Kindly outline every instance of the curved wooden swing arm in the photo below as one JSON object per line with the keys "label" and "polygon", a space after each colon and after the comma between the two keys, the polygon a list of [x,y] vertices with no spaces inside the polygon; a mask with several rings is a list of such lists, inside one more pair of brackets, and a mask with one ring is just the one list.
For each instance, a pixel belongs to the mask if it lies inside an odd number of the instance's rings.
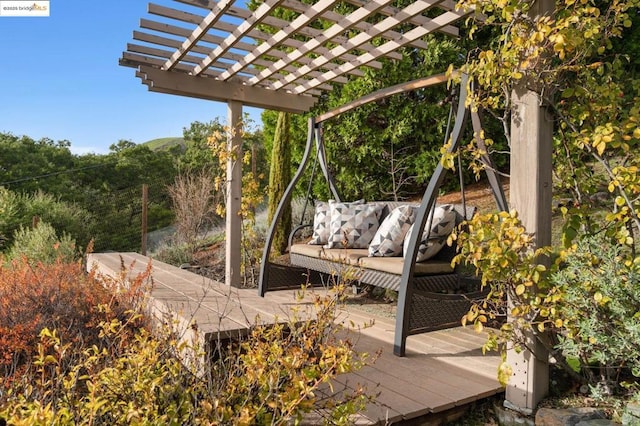
{"label": "curved wooden swing arm", "polygon": [[[449,76],[445,73],[422,78],[408,82],[402,83],[382,89],[343,105],[335,109],[322,114],[315,118],[316,123],[320,123],[341,114],[363,105],[400,93],[416,90],[422,88],[444,83],[448,81]],[[452,76],[457,76],[457,71],[453,72]]]}

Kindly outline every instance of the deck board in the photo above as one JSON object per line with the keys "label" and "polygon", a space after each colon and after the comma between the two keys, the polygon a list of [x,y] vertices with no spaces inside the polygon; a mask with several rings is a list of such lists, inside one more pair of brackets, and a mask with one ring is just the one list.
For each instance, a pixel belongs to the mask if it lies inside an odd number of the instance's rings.
{"label": "deck board", "polygon": [[[382,317],[346,303],[337,313],[337,319],[345,328],[340,337],[352,340],[357,351],[380,355],[375,362],[356,372],[338,376],[334,385],[334,392],[338,392],[345,387],[354,388],[359,384],[365,385],[369,393],[378,393],[376,401],[368,404],[357,420],[357,424],[390,424],[440,413],[504,391],[495,378],[500,359],[496,354],[482,355],[481,348],[487,333],[476,333],[470,328],[461,327],[410,336],[407,341],[407,357],[393,356],[394,318]],[[153,259],[151,273],[153,284],[150,297],[158,316],[176,314],[187,338],[194,338],[187,328],[195,321],[207,339],[243,336],[251,325],[289,321],[299,309],[295,317],[301,320],[312,317],[313,294],[326,294],[326,290],[318,289],[306,293],[304,299],[298,300],[298,290],[283,290],[270,292],[262,299],[256,289],[236,289]],[[130,277],[146,271],[150,259],[136,253],[105,253],[88,255],[88,267],[94,265],[100,272],[110,275],[117,275],[122,264],[131,268]],[[317,393],[329,398],[330,388],[326,386]]]}

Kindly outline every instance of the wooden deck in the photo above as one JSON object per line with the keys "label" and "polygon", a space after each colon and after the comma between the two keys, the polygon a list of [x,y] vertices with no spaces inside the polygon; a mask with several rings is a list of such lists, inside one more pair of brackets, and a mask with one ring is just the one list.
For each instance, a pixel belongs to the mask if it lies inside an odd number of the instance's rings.
{"label": "wooden deck", "polygon": [[[394,319],[380,317],[347,304],[338,319],[348,323],[365,324],[375,321],[372,326],[351,332],[358,351],[372,353],[383,351],[375,363],[357,372],[338,376],[336,391],[342,386],[353,387],[359,384],[366,386],[369,393],[379,394],[375,403],[370,404],[358,420],[357,424],[390,424],[412,420],[436,425],[443,414],[476,401],[504,391],[495,378],[500,357],[496,355],[483,356],[480,349],[486,336],[461,327],[408,337],[407,356],[402,358],[393,355]],[[311,303],[309,298],[297,300],[292,290],[270,292],[262,299],[255,289],[235,289],[184,270],[153,260],[152,267],[153,288],[150,301],[154,314],[165,321],[172,320],[185,331],[184,339],[195,338],[190,324],[195,321],[207,340],[221,332],[223,336],[232,337],[245,334],[249,326],[255,324],[257,316],[260,323],[270,324],[289,317],[292,308]],[[89,254],[87,261],[87,268],[95,267],[99,272],[113,276],[119,273],[122,265],[131,269],[130,274],[135,275],[146,270],[150,258],[134,253]]]}

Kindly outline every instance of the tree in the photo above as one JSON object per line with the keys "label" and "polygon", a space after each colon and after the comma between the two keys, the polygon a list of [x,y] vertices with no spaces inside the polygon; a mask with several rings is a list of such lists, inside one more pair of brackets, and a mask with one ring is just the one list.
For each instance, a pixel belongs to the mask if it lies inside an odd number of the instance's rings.
{"label": "tree", "polygon": [[[271,164],[269,178],[268,217],[268,223],[271,223],[276,212],[277,207],[291,179],[290,130],[290,113],[280,112],[278,117],[271,155]],[[288,236],[291,229],[292,219],[291,204],[285,205],[275,232],[273,246],[279,254],[285,253],[288,243]]]}
{"label": "tree", "polygon": [[224,132],[224,126],[217,118],[207,123],[196,121],[191,123],[189,127],[183,129],[183,136],[185,141],[186,147],[184,154],[180,159],[179,164],[179,169],[186,172],[196,172],[203,169],[210,169],[217,166],[217,161],[208,145],[208,139],[212,136],[214,132]]}
{"label": "tree", "polygon": [[48,138],[43,138],[37,141],[27,136],[16,136],[9,133],[0,133],[0,185],[15,191],[25,191],[30,192],[38,189],[48,192],[60,193],[67,192],[73,185],[73,180],[68,171],[76,168],[75,157],[69,150],[70,143],[64,140],[55,142]]}

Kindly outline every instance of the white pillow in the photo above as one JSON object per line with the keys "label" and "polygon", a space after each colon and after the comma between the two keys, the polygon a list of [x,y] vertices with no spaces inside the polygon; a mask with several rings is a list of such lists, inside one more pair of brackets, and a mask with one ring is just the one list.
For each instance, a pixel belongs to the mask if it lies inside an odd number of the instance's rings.
{"label": "white pillow", "polygon": [[330,225],[330,232],[327,244],[324,247],[329,249],[334,248],[367,248],[379,227],[379,221],[382,211],[382,207],[379,203],[365,204],[359,204],[334,202],[329,200],[331,218]]}
{"label": "white pillow", "polygon": [[[426,227],[431,223],[431,230],[426,229],[424,230],[418,247],[418,251],[416,255],[416,262],[422,262],[436,255],[443,247],[449,235],[455,227],[456,213],[452,205],[448,204],[447,205],[437,206],[433,212],[433,219],[427,218]],[[413,231],[414,226],[413,224],[405,236],[404,245],[404,253],[408,253],[408,247],[410,238]]]}
{"label": "white pillow", "polygon": [[403,244],[406,234],[415,220],[417,209],[415,206],[407,205],[403,205],[394,209],[384,220],[370,243],[368,253],[370,257],[386,257],[401,256],[403,252]]}
{"label": "white pillow", "polygon": [[[313,234],[311,239],[307,244],[318,245],[322,245],[327,244],[330,233],[330,226],[331,216],[329,203],[335,200],[329,200],[328,202],[322,201],[316,201],[313,228]],[[361,199],[346,204],[363,204],[365,200]]]}

